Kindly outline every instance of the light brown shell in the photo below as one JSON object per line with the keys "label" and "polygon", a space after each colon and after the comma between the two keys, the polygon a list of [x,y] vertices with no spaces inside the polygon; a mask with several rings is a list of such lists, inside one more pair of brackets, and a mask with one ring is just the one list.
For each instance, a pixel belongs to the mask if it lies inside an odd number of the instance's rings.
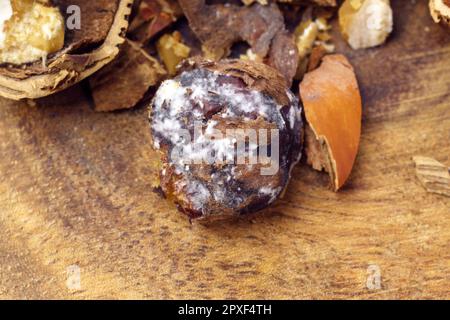
{"label": "light brown shell", "polygon": [[337,54],[324,57],[323,61],[320,67],[306,75],[300,86],[300,94],[304,107],[306,119],[309,126],[306,132],[306,150],[308,161],[315,169],[320,170],[325,169],[330,175],[333,188],[336,191],[344,185],[351,173],[358,151],[361,131],[362,103],[357,80],[353,68],[345,56]]}
{"label": "light brown shell", "polygon": [[22,66],[23,72],[9,72],[5,67],[1,67],[0,78],[0,96],[15,100],[26,99],[24,98],[34,99],[50,95],[67,88],[81,81],[99,70],[114,59],[119,52],[119,47],[125,40],[125,32],[128,27],[128,18],[131,12],[133,0],[120,0],[114,18],[113,23],[103,43],[98,47],[88,53],[76,54],[72,54],[64,53],[48,64],[42,72],[37,73],[33,72],[27,73],[26,71],[27,65]]}

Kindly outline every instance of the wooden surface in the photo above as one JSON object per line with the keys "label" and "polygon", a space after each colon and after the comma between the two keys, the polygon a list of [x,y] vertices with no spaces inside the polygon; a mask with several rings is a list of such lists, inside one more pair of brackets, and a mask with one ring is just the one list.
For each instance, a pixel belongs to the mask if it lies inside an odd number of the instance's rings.
{"label": "wooden surface", "polygon": [[[327,176],[313,171],[303,164],[297,168],[285,198],[264,213],[248,218],[206,226],[196,224],[192,225],[173,208],[151,191],[154,155],[150,148],[145,108],[110,114],[95,114],[78,86],[63,95],[46,99],[39,108],[0,99],[0,298],[339,298],[450,298],[450,198],[426,193],[415,177],[412,155],[430,156],[450,166],[450,33],[433,24],[426,8],[426,1],[394,1],[396,28],[387,45],[373,50],[351,52],[336,35],[338,51],[347,53],[358,73],[364,100],[364,119],[361,149],[351,181],[342,192],[335,194],[327,189]],[[72,265],[80,267],[81,289],[67,287],[67,268]],[[380,270],[382,288],[366,287],[367,277],[374,270]]]}

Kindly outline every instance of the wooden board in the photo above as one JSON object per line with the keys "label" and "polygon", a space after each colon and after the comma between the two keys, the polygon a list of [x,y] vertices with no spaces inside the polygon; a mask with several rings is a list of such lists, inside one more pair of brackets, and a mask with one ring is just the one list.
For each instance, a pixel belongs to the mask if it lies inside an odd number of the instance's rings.
{"label": "wooden board", "polygon": [[[381,48],[355,52],[348,49],[336,31],[337,51],[346,53],[356,68],[364,97],[364,118],[361,151],[349,184],[338,195],[327,189],[327,176],[313,171],[303,164],[298,166],[285,198],[264,213],[237,221],[223,222],[208,226],[191,224],[172,207],[152,192],[151,181],[154,169],[145,109],[107,114],[94,113],[79,86],[45,101],[43,107],[31,107],[26,104],[0,99],[0,298],[308,298],[450,298],[450,198],[427,193],[415,178],[412,155],[430,156],[450,166],[450,33],[434,24],[429,16],[425,1],[395,1],[395,31],[387,44]],[[80,269],[80,287],[67,285],[77,273],[67,273],[74,264]],[[381,275],[381,287],[366,284],[376,272]]]}

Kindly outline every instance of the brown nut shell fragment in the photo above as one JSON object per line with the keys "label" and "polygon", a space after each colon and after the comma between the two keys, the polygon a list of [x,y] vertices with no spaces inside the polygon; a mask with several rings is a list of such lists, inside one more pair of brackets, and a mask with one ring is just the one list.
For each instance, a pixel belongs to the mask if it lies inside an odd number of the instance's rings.
{"label": "brown nut shell fragment", "polygon": [[448,26],[450,26],[450,1],[448,0],[430,0],[429,3],[430,12],[433,19],[436,23],[442,23]]}
{"label": "brown nut shell fragment", "polygon": [[310,127],[306,132],[306,151],[308,162],[317,170],[323,169],[329,173],[333,188],[336,192],[344,185],[350,175],[358,152],[361,130],[362,103],[357,81],[353,68],[345,56],[337,54],[324,57],[322,64],[318,69],[306,74],[300,86],[300,94],[304,107],[306,119]]}
{"label": "brown nut shell fragment", "polygon": [[[16,100],[28,98],[34,99],[53,94],[77,83],[99,70],[114,59],[119,52],[119,47],[125,40],[125,32],[128,27],[128,18],[131,12],[133,0],[60,0],[55,2],[63,14],[67,12],[68,7],[79,8],[82,21],[79,30],[76,26],[73,30],[66,29],[65,41],[63,49],[48,57],[45,63],[41,61],[20,65],[0,64],[0,96]],[[74,12],[69,10],[70,13],[65,15],[65,19],[71,18]]]}
{"label": "brown nut shell fragment", "polygon": [[131,20],[128,32],[128,36],[137,42],[144,43],[152,39],[163,30],[169,27],[176,22],[178,18],[182,16],[181,8],[179,6],[176,0],[143,0],[139,1],[135,1],[135,8],[136,16]]}
{"label": "brown nut shell fragment", "polygon": [[179,2],[189,22],[190,27],[201,41],[205,52],[209,54],[208,58],[218,60],[228,55],[231,47],[235,42],[243,40],[249,43],[255,53],[265,58],[269,50],[272,40],[277,33],[284,30],[284,20],[282,14],[275,3],[268,6],[263,6],[259,4],[255,4],[250,7],[244,7],[233,5],[223,5],[219,4],[211,5],[207,4],[205,0],[180,0]]}
{"label": "brown nut shell fragment", "polygon": [[216,60],[227,57],[230,53],[232,45],[239,41],[244,41],[249,44],[253,53],[259,57],[267,60],[267,64],[277,69],[285,78],[289,86],[292,81],[298,65],[298,50],[293,37],[286,29],[283,14],[275,3],[264,5],[255,3],[249,7],[235,5],[209,4],[203,0],[180,0],[179,2],[189,22],[190,27],[202,43],[202,48],[206,58]]}
{"label": "brown nut shell fragment", "polygon": [[117,58],[98,72],[89,78],[89,82],[95,106],[95,111],[104,112],[133,108],[143,99],[151,86],[157,85],[165,78],[167,74],[165,70],[156,59],[151,56],[136,43],[126,39]]}
{"label": "brown nut shell fragment", "polygon": [[327,53],[327,50],[321,45],[314,47],[311,52],[310,57],[308,62],[308,66],[307,71],[310,72],[316,69],[320,64],[323,58]]}

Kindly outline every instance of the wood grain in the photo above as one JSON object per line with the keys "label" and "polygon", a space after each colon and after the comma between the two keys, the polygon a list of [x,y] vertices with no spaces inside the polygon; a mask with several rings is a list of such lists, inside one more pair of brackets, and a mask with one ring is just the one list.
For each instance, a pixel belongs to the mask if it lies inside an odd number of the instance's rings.
{"label": "wood grain", "polygon": [[[357,298],[450,298],[450,198],[426,193],[415,177],[412,155],[430,156],[450,166],[450,33],[433,23],[427,11],[426,1],[394,1],[396,28],[385,47],[363,51],[350,51],[335,32],[339,52],[346,53],[356,68],[364,98],[363,133],[360,153],[350,183],[338,195],[327,189],[327,175],[313,171],[303,164],[297,167],[285,198],[264,213],[243,219],[209,225],[191,224],[172,207],[151,191],[154,156],[150,148],[145,108],[109,114],[96,114],[79,86],[41,102],[44,106],[36,107],[1,99],[0,108],[0,298],[280,298],[284,299]],[[71,264],[81,267],[81,290],[70,290],[66,285],[67,269]],[[373,290],[366,287],[369,265],[376,265],[381,273],[381,288]]]}

